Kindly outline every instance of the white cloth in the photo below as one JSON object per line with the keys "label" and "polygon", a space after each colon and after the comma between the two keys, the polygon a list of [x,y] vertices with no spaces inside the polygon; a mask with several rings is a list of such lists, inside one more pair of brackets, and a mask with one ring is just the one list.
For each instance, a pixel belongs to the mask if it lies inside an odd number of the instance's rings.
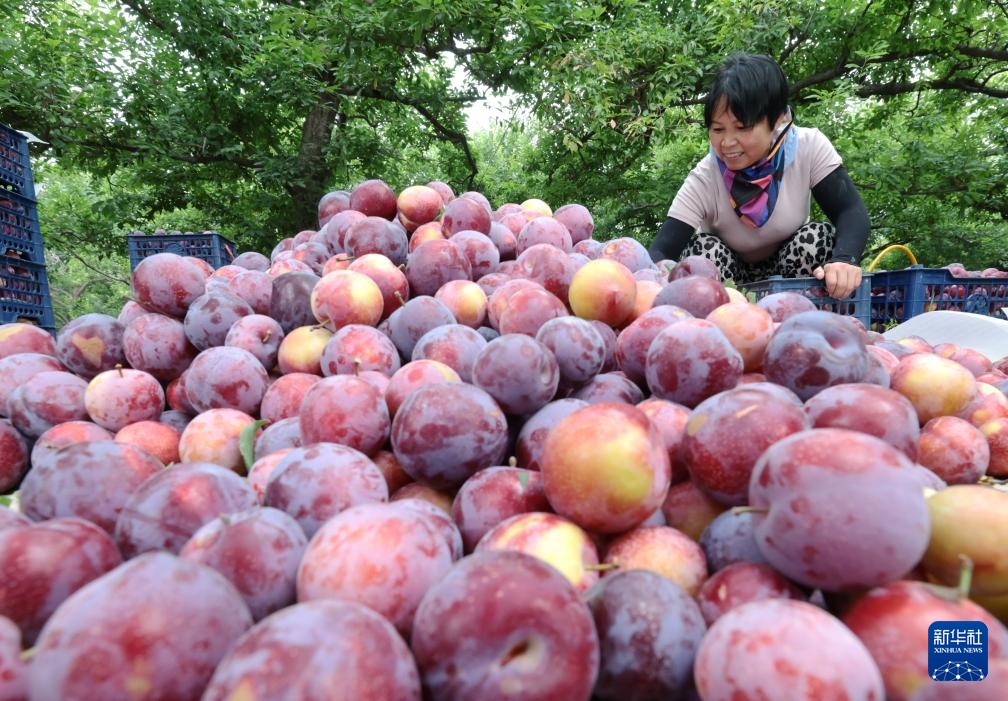
{"label": "white cloth", "polygon": [[1008,321],[986,316],[958,311],[939,310],[920,314],[883,333],[886,339],[897,340],[911,336],[918,336],[930,344],[953,343],[961,347],[976,350],[994,362],[1008,355]]}

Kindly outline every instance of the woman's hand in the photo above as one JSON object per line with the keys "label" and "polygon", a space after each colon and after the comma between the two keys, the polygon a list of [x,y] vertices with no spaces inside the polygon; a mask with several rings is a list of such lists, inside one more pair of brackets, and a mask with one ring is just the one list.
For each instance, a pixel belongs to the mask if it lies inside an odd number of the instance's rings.
{"label": "woman's hand", "polygon": [[837,299],[846,299],[856,290],[862,279],[862,269],[858,266],[840,262],[832,262],[816,268],[813,272],[814,277],[825,282],[825,286],[828,294]]}

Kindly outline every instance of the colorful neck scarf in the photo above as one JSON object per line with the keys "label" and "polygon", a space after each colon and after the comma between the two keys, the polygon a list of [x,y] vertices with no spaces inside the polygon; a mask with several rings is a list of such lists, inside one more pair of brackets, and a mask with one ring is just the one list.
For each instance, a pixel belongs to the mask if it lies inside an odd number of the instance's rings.
{"label": "colorful neck scarf", "polygon": [[718,164],[732,207],[743,222],[754,229],[764,225],[771,215],[775,206],[784,170],[793,160],[797,142],[796,129],[792,128],[793,122],[787,113],[788,122],[774,134],[773,145],[767,157],[762,161],[739,171],[733,171],[719,158],[711,146],[711,152]]}

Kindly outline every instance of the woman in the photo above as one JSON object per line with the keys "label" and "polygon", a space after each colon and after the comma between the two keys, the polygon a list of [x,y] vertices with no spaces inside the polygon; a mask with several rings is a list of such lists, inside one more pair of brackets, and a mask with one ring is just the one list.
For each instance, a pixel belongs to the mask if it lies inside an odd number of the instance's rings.
{"label": "woman", "polygon": [[[674,198],[665,221],[649,248],[652,260],[677,259],[691,255],[706,256],[716,264],[724,277],[741,284],[775,275],[788,277],[813,276],[824,281],[828,293],[835,298],[847,298],[861,283],[862,271],[859,265],[870,227],[867,211],[835,148],[819,130],[795,126],[788,102],[788,82],[781,68],[768,56],[735,53],[727,59],[715,77],[704,104],[704,118],[711,150],[692,170]],[[814,197],[832,224],[809,222],[810,195]]]}

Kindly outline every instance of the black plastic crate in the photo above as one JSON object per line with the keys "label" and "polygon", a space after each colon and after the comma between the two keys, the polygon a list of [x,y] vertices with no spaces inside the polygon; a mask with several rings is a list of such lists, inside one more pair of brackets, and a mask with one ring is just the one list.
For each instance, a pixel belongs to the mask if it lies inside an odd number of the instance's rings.
{"label": "black plastic crate", "polygon": [[873,330],[883,331],[890,326],[900,323],[927,311],[946,310],[960,311],[1005,319],[1001,310],[1008,306],[1008,278],[955,277],[945,268],[925,268],[919,264],[901,270],[889,271],[877,271],[872,275],[871,306],[871,321]]}
{"label": "black plastic crate", "polygon": [[757,301],[770,294],[785,292],[795,292],[808,298],[821,310],[854,317],[867,327],[870,321],[871,274],[864,274],[862,281],[857,290],[847,300],[838,300],[827,295],[823,281],[810,277],[789,278],[775,276],[740,286],[746,291],[755,295]]}
{"label": "black plastic crate", "polygon": [[192,256],[202,259],[215,269],[228,264],[235,258],[237,249],[234,242],[216,233],[203,233],[199,234],[182,234],[148,235],[132,234],[127,236],[131,270],[136,268],[140,261],[149,256],[159,253],[173,253],[183,256]]}
{"label": "black plastic crate", "polygon": [[35,192],[31,169],[27,138],[5,125],[0,124],[0,185],[12,188],[20,195],[34,199]]}
{"label": "black plastic crate", "polygon": [[32,200],[7,190],[0,189],[0,256],[11,255],[8,251],[16,251],[19,257],[26,257],[33,263],[44,263],[43,242],[41,237],[36,203]]}
{"label": "black plastic crate", "polygon": [[0,323],[7,323],[19,321],[29,321],[54,333],[55,324],[46,268],[45,264],[40,264],[8,256],[0,256]]}

